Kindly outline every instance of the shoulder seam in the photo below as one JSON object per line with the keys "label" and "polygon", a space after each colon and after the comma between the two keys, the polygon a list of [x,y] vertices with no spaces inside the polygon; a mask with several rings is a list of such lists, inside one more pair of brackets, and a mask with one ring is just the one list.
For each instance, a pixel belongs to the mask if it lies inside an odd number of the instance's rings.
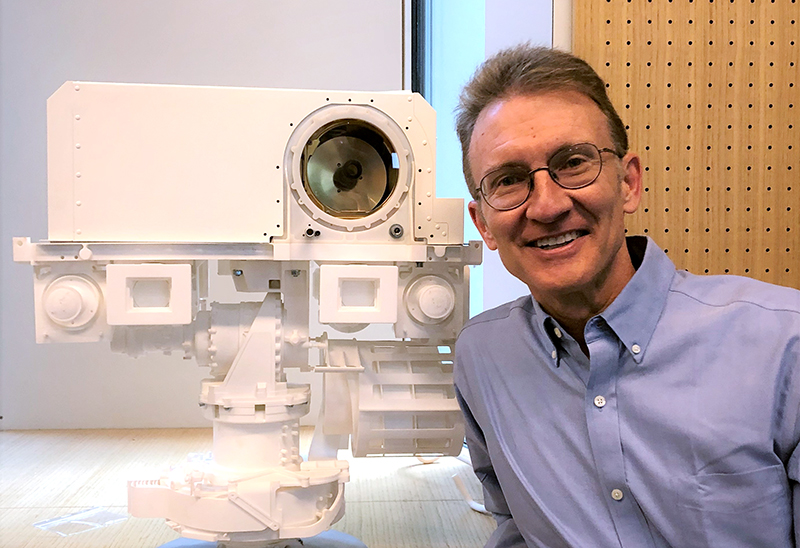
{"label": "shoulder seam", "polygon": [[695,296],[680,290],[670,288],[669,293],[677,293],[704,305],[716,308],[721,308],[735,304],[748,304],[768,311],[777,312],[787,312],[800,315],[800,310],[787,308],[771,307],[752,301],[743,299],[733,299],[721,304],[717,304],[704,301]]}
{"label": "shoulder seam", "polygon": [[481,318],[477,316],[469,320],[468,324],[463,327],[461,331],[473,326],[491,322],[499,321],[507,319],[512,311],[513,310],[519,308],[525,308],[526,301],[520,302],[515,302],[510,305],[507,310],[506,313],[501,316],[497,316],[491,317]]}

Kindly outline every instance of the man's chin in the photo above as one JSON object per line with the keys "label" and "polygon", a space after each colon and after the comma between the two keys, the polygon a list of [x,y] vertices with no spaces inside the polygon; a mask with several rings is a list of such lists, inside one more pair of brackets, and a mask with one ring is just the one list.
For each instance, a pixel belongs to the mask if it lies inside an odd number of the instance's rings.
{"label": "man's chin", "polygon": [[553,297],[572,294],[579,292],[587,286],[586,276],[575,273],[564,272],[562,268],[561,272],[555,273],[549,276],[527,276],[522,280],[529,288],[534,296],[538,299],[537,295],[544,297]]}

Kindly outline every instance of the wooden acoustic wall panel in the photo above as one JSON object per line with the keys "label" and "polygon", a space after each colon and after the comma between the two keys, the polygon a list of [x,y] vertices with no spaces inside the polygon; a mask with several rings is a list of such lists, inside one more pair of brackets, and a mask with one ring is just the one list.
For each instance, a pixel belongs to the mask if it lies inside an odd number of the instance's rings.
{"label": "wooden acoustic wall panel", "polygon": [[743,275],[800,288],[800,228],[796,222],[800,213],[800,93],[800,3],[795,0],[573,0],[574,52],[592,64],[606,81],[611,98],[629,129],[632,150],[641,153],[645,172],[643,201],[638,212],[629,219],[628,232],[650,234],[679,266],[695,273],[727,273]]}

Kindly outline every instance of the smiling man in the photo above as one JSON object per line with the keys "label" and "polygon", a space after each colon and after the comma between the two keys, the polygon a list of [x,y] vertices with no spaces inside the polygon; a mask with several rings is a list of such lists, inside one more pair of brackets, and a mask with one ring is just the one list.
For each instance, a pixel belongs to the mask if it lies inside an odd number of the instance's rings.
{"label": "smiling man", "polygon": [[487,60],[463,90],[457,119],[465,176],[473,199],[468,209],[488,248],[497,250],[505,267],[528,286],[531,294],[473,318],[463,330],[457,345],[456,390],[467,421],[467,439],[475,472],[484,485],[485,503],[499,524],[486,547],[789,548],[799,543],[800,469],[800,292],[734,276],[695,276],[677,269],[654,241],[640,236],[625,237],[624,216],[637,210],[642,192],[641,158],[629,151],[625,127],[605,93],[605,84],[588,64],[570,54],[522,45]]}

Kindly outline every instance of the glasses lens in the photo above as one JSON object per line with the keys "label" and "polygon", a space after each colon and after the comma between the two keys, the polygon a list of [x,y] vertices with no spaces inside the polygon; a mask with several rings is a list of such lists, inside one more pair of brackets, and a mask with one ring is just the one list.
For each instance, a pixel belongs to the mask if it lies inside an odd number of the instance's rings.
{"label": "glasses lens", "polygon": [[592,183],[598,176],[601,170],[602,164],[599,150],[593,145],[588,143],[571,146],[555,153],[549,161],[548,168],[555,179],[563,188],[578,188]]}
{"label": "glasses lens", "polygon": [[515,207],[524,202],[528,198],[530,179],[527,169],[520,167],[510,167],[491,172],[484,177],[481,182],[481,191],[487,203],[497,209],[507,209]]}

